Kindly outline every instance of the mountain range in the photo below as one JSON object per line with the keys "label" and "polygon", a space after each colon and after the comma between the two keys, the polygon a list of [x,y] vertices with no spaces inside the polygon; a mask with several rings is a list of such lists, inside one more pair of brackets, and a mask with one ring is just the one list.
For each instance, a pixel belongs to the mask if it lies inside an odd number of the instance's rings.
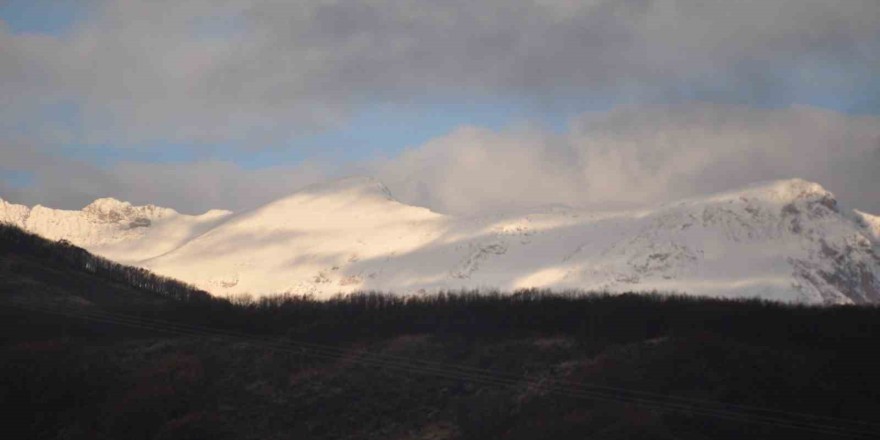
{"label": "mountain range", "polygon": [[791,302],[846,304],[880,303],[880,217],[840,207],[833,194],[818,184],[798,179],[765,182],[732,191],[665,204],[648,209],[613,212],[598,212],[553,206],[524,214],[471,217],[457,217],[398,202],[381,182],[369,177],[355,177],[312,186],[253,210],[237,213],[215,210],[194,217],[154,205],[138,206],[112,199],[101,199],[76,212],[0,202],[0,220],[50,239],[64,240],[110,259],[188,282],[219,296],[287,294],[305,294],[323,298],[339,293],[373,290],[412,294],[446,290],[548,288],[556,290],[653,291],[721,297],[754,297]]}

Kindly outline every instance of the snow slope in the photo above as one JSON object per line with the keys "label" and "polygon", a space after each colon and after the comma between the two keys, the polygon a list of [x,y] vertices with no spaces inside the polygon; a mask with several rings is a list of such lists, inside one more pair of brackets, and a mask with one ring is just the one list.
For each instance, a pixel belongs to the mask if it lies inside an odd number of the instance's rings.
{"label": "snow slope", "polygon": [[136,206],[113,199],[106,198],[97,200],[80,211],[57,210],[38,205],[32,208],[0,201],[0,222],[11,223],[31,232],[55,240],[63,239],[98,254],[123,263],[132,264],[173,250],[211,228],[231,213],[227,211],[211,211],[199,216],[182,215],[171,209],[152,206]]}
{"label": "snow slope", "polygon": [[880,216],[871,215],[854,209],[854,213],[858,222],[860,222],[869,232],[875,239],[880,240]]}
{"label": "snow slope", "polygon": [[[841,212],[833,195],[819,185],[797,179],[763,183],[738,190],[637,211],[600,213],[555,207],[524,215],[454,218],[397,202],[380,182],[369,178],[355,178],[314,186],[260,208],[239,214],[216,213],[192,218],[154,207],[122,216],[102,242],[103,231],[93,232],[66,226],[49,231],[51,238],[66,238],[97,253],[141,265],[162,274],[182,279],[219,295],[288,293],[324,296],[361,290],[376,290],[409,293],[468,288],[540,288],[605,290],[615,292],[654,290],[727,297],[755,297],[807,303],[880,303],[880,238],[878,217],[858,212]],[[22,207],[1,205],[0,218],[21,219]],[[152,226],[130,228],[130,223],[139,216],[153,221]],[[85,210],[82,215],[91,223],[94,212]],[[130,212],[117,207],[99,212]],[[67,236],[89,236],[79,242]]]}

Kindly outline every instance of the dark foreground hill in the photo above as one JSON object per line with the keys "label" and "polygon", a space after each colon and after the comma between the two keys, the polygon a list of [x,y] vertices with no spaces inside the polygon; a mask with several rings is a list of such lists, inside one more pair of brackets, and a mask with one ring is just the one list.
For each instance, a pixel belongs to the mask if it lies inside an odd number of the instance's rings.
{"label": "dark foreground hill", "polygon": [[803,307],[755,301],[731,301],[631,294],[615,296],[523,291],[512,295],[464,293],[403,298],[374,294],[351,295],[322,302],[300,297],[232,301],[212,298],[190,286],[98,258],[70,245],[49,242],[11,227],[0,226],[0,397],[3,438],[88,439],[284,439],[292,438],[472,439],[589,438],[604,439],[877,438],[880,427],[880,361],[874,354],[880,340],[880,309],[861,307]]}

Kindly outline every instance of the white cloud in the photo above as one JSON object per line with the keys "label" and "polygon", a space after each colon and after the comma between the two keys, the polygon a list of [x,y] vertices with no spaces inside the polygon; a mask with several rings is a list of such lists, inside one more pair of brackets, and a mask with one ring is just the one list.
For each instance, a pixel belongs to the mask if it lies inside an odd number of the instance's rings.
{"label": "white cloud", "polygon": [[395,196],[404,201],[427,206],[443,212],[474,213],[516,209],[548,203],[571,203],[580,200],[580,184],[583,180],[576,165],[570,161],[576,159],[565,138],[542,133],[536,129],[522,128],[500,133],[475,127],[462,127],[447,135],[405,152],[401,156],[376,166],[375,173],[388,184]]}
{"label": "white cloud", "polygon": [[442,212],[469,213],[528,208],[537,205],[554,203],[602,209],[649,205],[738,187],[762,180],[799,177],[820,182],[852,207],[880,213],[880,116],[850,116],[808,107],[773,110],[758,110],[745,107],[695,104],[675,107],[627,108],[584,116],[574,121],[566,135],[552,135],[529,129],[497,132],[475,128],[463,128],[375,167],[398,197],[407,202],[426,205]]}

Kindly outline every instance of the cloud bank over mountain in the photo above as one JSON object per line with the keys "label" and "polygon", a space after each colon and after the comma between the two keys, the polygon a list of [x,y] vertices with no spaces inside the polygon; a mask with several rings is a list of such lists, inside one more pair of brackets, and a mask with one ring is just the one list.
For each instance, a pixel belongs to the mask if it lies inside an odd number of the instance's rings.
{"label": "cloud bank over mountain", "polygon": [[570,130],[560,135],[526,129],[497,132],[478,128],[464,128],[428,143],[379,166],[379,174],[400,199],[446,212],[465,213],[496,209],[520,209],[545,203],[601,208],[643,206],[738,187],[755,181],[799,177],[821,182],[847,202],[880,212],[877,172],[880,168],[880,118],[869,116],[848,116],[805,106],[779,110],[759,110],[736,106],[691,105],[675,107],[625,108],[607,113],[584,115],[572,121]]}
{"label": "cloud bank over mountain", "polygon": [[880,212],[877,172],[880,167],[880,117],[856,116],[807,107],[763,111],[741,106],[695,104],[672,107],[624,108],[605,113],[586,114],[572,120],[568,131],[556,133],[527,126],[498,130],[467,126],[391,157],[339,166],[320,162],[252,169],[228,162],[206,162],[175,164],[120,163],[108,168],[63,159],[26,148],[0,151],[0,160],[6,167],[33,171],[35,184],[25,187],[0,186],[6,198],[20,202],[78,209],[100,196],[112,196],[138,203],[155,203],[193,214],[215,208],[238,210],[251,208],[285,195],[304,185],[343,175],[371,174],[385,182],[399,200],[441,212],[474,214],[527,209],[538,205],[558,204],[601,209],[644,206],[741,186],[755,181],[799,177],[819,182],[834,192],[843,203],[870,212]]}
{"label": "cloud bank over mountain", "polygon": [[[878,117],[880,106],[880,4],[874,0],[835,2],[804,0],[722,1],[676,0],[492,0],[476,1],[386,0],[285,2],[272,0],[94,1],[57,3],[37,0],[25,3],[40,20],[72,7],[77,12],[61,24],[38,27],[0,7],[0,196],[23,203],[79,208],[99,197],[112,196],[138,203],[159,203],[191,214],[213,208],[247,210],[311,183],[348,174],[372,174],[386,182],[401,200],[452,214],[516,210],[549,203],[589,207],[637,206],[721,190],[758,180],[799,177],[820,182],[849,204],[880,213]],[[370,143],[390,146],[373,151],[356,141],[332,148],[321,142],[302,149],[303,137],[346,129],[367,132],[370,127],[351,127],[353,115],[369,114],[383,105],[439,125],[469,106],[482,109],[477,116],[403,144],[386,133],[417,130],[389,115],[370,123],[392,127]],[[541,120],[534,125],[499,115],[514,106]],[[250,160],[252,155],[272,153],[280,159]]]}

